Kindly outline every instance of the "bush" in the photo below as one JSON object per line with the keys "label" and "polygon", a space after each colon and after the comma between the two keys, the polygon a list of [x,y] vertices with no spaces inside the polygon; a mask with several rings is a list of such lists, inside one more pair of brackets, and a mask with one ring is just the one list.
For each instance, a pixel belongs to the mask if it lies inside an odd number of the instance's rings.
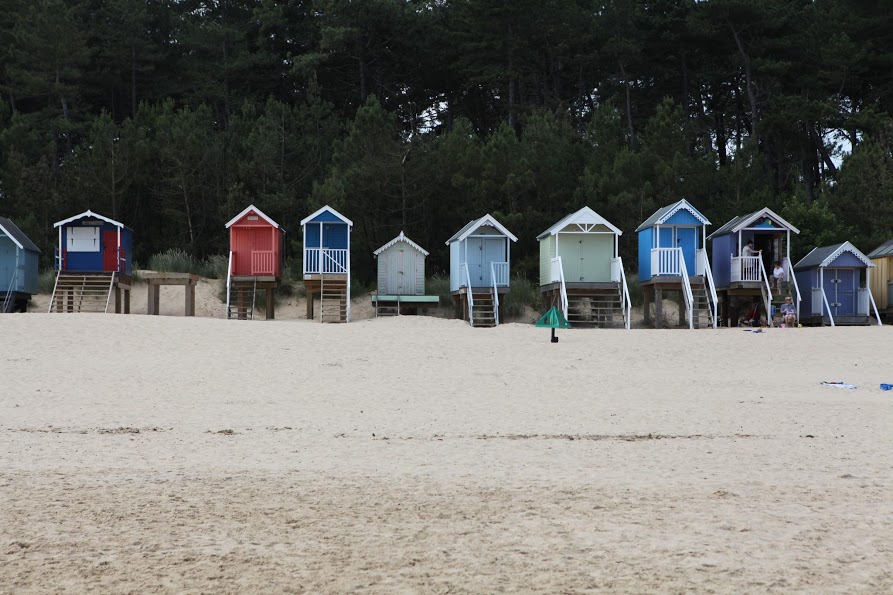
{"label": "bush", "polygon": [[428,295],[434,295],[438,296],[440,305],[449,305],[451,301],[450,281],[448,277],[439,275],[435,275],[427,280],[426,283],[425,293]]}
{"label": "bush", "polygon": [[39,276],[39,293],[44,294],[52,294],[55,288],[56,272],[52,269],[44,269]]}
{"label": "bush", "polygon": [[634,308],[642,305],[644,300],[643,293],[644,293],[640,285],[637,273],[627,275],[627,282],[631,303]]}
{"label": "bush", "polygon": [[149,270],[161,272],[174,272],[195,274],[206,278],[223,279],[227,276],[228,257],[221,255],[213,255],[202,261],[197,259],[178,247],[152,256],[149,262]]}
{"label": "bush", "polygon": [[538,311],[543,307],[543,303],[541,295],[538,290],[538,286],[524,275],[515,275],[512,278],[509,292],[505,296],[505,313],[507,318],[518,318],[524,315],[526,307],[528,307]]}

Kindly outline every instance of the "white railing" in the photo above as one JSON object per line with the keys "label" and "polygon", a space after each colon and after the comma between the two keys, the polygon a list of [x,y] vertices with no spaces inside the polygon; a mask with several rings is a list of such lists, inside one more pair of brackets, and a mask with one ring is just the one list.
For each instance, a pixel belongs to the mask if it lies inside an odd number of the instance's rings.
{"label": "white railing", "polygon": [[692,316],[693,312],[693,296],[688,273],[685,264],[682,252],[682,248],[674,248],[678,253],[677,260],[682,278],[682,291],[684,298],[687,314],[689,329],[693,329],[694,325]]}
{"label": "white railing", "polygon": [[4,313],[8,313],[10,310],[10,305],[13,300],[13,293],[16,288],[17,279],[18,275],[18,268],[14,268],[13,272],[9,287],[4,299],[1,312]]}
{"label": "white railing", "polygon": [[119,273],[113,272],[112,274],[110,286],[107,298],[107,301],[105,309],[105,313],[108,313],[108,309],[110,304],[111,297],[114,290],[115,284],[116,275]]}
{"label": "white railing", "polygon": [[707,259],[706,249],[699,249],[696,251],[695,268],[696,266],[695,274],[698,276],[705,276],[705,268],[709,266]]}
{"label": "white railing", "polygon": [[[825,308],[827,308],[829,320],[832,327],[836,326],[834,320],[831,310],[824,288],[820,288],[822,298],[822,302]],[[822,312],[823,316],[823,311],[819,310]]]}
{"label": "white railing", "polygon": [[347,274],[349,270],[349,251],[345,249],[315,248],[304,248],[304,274]]}
{"label": "white railing", "polygon": [[275,275],[275,266],[274,251],[270,250],[268,251],[251,251],[251,271],[252,275]]}
{"label": "white railing", "polygon": [[[233,253],[231,250],[229,253],[229,259],[227,272],[226,301],[226,318],[229,318],[230,314],[231,285],[231,281],[233,262]],[[312,295],[307,298],[312,300]]]}
{"label": "white railing", "polygon": [[869,307],[869,303],[868,292],[867,288],[859,288],[857,291],[857,314],[861,316],[866,316],[870,315]]}
{"label": "white railing", "polygon": [[500,287],[509,287],[509,262],[491,262],[491,273],[494,284]]}
{"label": "white railing", "polygon": [[[769,327],[773,327],[773,318],[771,314],[772,291],[768,281],[768,278],[761,258],[757,257],[759,267],[758,274],[761,276],[763,283],[761,287],[761,293],[763,293],[764,303],[767,319],[767,323]],[[744,257],[748,259],[753,257]]]}
{"label": "white railing", "polygon": [[624,315],[624,324],[626,329],[629,330],[631,325],[631,300],[621,257],[612,259],[612,280],[614,280],[615,268],[618,278],[615,280],[619,281],[621,289],[621,305]]}
{"label": "white railing", "polygon": [[882,322],[872,293],[868,287],[867,289],[869,300],[874,310],[878,326],[882,326]]}
{"label": "white railing", "polygon": [[470,274],[468,268],[467,263],[462,263],[462,268],[465,274],[467,302],[468,312],[468,318],[470,326],[474,326],[473,321],[473,314],[474,304],[472,288],[470,278]]}
{"label": "white railing", "polygon": [[711,315],[713,328],[716,329],[718,325],[718,298],[712,273],[707,257],[706,250],[698,250],[698,268],[701,272],[699,273],[704,276],[707,289],[711,304]]}
{"label": "white railing", "polygon": [[802,298],[796,278],[793,269],[791,268],[789,260],[785,257],[783,266],[785,269],[785,273],[786,277],[792,285],[794,289],[796,297],[796,319],[799,323],[800,317],[800,310]]}
{"label": "white railing", "polygon": [[[761,257],[757,256],[742,256],[738,257],[732,256],[730,276],[731,281],[758,282],[762,280],[761,276],[762,261]],[[765,273],[762,277],[765,278]]]}
{"label": "white railing", "polygon": [[350,257],[349,250],[345,250],[346,254],[346,268],[348,272],[348,277],[346,287],[346,295],[347,299],[346,306],[346,322],[350,322],[351,316],[351,280],[349,275],[350,267]]}
{"label": "white railing", "polygon": [[491,276],[493,296],[494,312],[494,316],[495,326],[499,326],[499,300],[496,279],[496,263],[491,262]]}
{"label": "white railing", "polygon": [[553,280],[559,282],[559,291],[561,303],[561,310],[566,320],[568,316],[569,302],[567,292],[566,283],[563,272],[563,262],[561,256],[553,258],[551,264]]}
{"label": "white railing", "polygon": [[[55,304],[58,285],[59,277],[62,271],[57,271],[56,279],[54,283],[54,287],[49,306],[48,313],[52,313]],[[61,304],[60,305],[60,312],[62,311]]]}
{"label": "white railing", "polygon": [[682,248],[653,248],[651,252],[651,276],[664,275],[680,276],[681,272],[680,264],[683,260]]}

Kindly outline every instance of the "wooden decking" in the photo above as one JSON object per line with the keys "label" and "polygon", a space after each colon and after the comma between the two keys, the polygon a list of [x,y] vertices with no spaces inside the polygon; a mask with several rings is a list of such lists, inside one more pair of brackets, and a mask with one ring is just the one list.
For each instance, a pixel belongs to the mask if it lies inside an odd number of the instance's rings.
{"label": "wooden decking", "polygon": [[159,272],[145,272],[142,276],[147,282],[148,292],[147,315],[158,315],[160,308],[160,286],[165,285],[183,285],[185,292],[184,316],[195,316],[195,289],[200,278],[198,275],[187,273]]}

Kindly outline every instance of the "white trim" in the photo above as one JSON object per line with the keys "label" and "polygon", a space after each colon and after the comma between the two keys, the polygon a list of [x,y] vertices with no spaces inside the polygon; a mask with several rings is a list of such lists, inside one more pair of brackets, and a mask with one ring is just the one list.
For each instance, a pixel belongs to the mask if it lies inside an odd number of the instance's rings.
{"label": "white trim", "polygon": [[93,217],[114,225],[120,228],[125,226],[121,223],[100,215],[99,215],[89,210],[88,211],[61,221],[55,223],[53,227],[59,227],[77,220],[89,217]]}
{"label": "white trim", "polygon": [[420,252],[425,256],[429,256],[429,253],[407,237],[402,230],[399,235],[388,242],[372,253],[374,256],[378,256],[382,252],[387,249],[402,241],[408,244]]}
{"label": "white trim", "polygon": [[479,219],[475,220],[472,225],[468,226],[466,230],[460,235],[455,235],[445,242],[448,245],[454,242],[459,242],[463,241],[473,234],[474,230],[475,231],[484,225],[489,225],[495,228],[499,231],[506,237],[517,243],[518,238],[515,236],[503,226],[494,218],[489,213]]}
{"label": "white trim", "polygon": [[[846,250],[852,253],[868,267],[873,267],[877,266],[853,245],[848,241],[846,241],[837,248],[836,250],[823,260],[818,266],[821,267],[827,267]],[[834,267],[837,268],[852,268],[850,267]]]}
{"label": "white trim", "polygon": [[0,231],[3,231],[7,237],[9,237],[12,241],[20,250],[24,250],[24,246],[5,228],[0,223]]}
{"label": "white trim", "polygon": [[[683,199],[676,203],[672,209],[659,218],[655,224],[665,224],[670,217],[674,216],[679,211],[683,209],[688,211],[704,225],[712,225],[702,214],[700,214],[687,200]],[[697,226],[695,225],[691,225],[685,224],[689,226]]]}
{"label": "white trim", "polygon": [[[799,235],[799,230],[767,207],[755,213],[747,219],[742,221],[731,230],[734,233],[745,229],[756,220],[762,217],[768,217],[775,220],[790,230]],[[772,229],[774,228],[761,227],[755,228],[755,230],[765,230]]]}
{"label": "white trim", "polygon": [[[583,208],[563,218],[538,236],[536,240],[541,240],[549,235],[555,235],[570,224],[584,225],[603,225],[607,227],[614,233],[618,235],[622,235],[622,231],[602,217],[586,205]],[[590,233],[592,228],[590,226],[589,230],[583,231],[580,233]]]}
{"label": "white trim", "polygon": [[259,209],[252,204],[245,209],[227,223],[225,224],[225,228],[229,228],[238,221],[250,212],[253,211],[259,216],[274,227],[274,228],[279,229],[279,224],[274,221]]}
{"label": "white trim", "polygon": [[353,222],[344,216],[332,207],[325,205],[310,215],[301,220],[300,225],[303,226],[322,213],[327,211],[331,213],[340,219],[344,222],[348,224],[349,228],[353,226]]}

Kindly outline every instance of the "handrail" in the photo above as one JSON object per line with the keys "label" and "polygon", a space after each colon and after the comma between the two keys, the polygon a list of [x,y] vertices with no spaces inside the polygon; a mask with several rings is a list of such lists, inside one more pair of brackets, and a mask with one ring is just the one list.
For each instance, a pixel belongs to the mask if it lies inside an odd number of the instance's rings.
{"label": "handrail", "polygon": [[824,306],[827,308],[828,312],[829,319],[832,327],[836,326],[834,322],[833,315],[832,315],[830,306],[828,302],[826,294],[822,286],[821,290]]}
{"label": "handrail", "polygon": [[763,287],[760,288],[766,290],[763,294],[768,326],[773,327],[773,320],[771,314],[771,305],[772,297],[771,288],[768,282],[768,278],[763,263],[762,258],[759,258],[759,270],[763,283]]}
{"label": "handrail", "polygon": [[561,310],[566,320],[568,317],[569,302],[568,298],[565,278],[563,272],[563,261],[561,256],[552,259],[553,266],[557,264],[558,270],[559,293],[561,302]]}
{"label": "handrail", "polygon": [[351,251],[347,250],[346,257],[346,271],[347,275],[346,292],[346,322],[350,322],[351,312],[351,288],[350,265],[350,252]]}
{"label": "handrail", "polygon": [[706,251],[702,249],[698,252],[702,256],[705,274],[709,291],[709,296],[712,302],[711,312],[712,316],[713,328],[716,329],[718,325],[718,296],[715,287],[715,283],[712,274],[712,270],[706,255]]}
{"label": "handrail", "polygon": [[732,256],[730,280],[734,282],[758,282],[766,277],[764,268],[760,275],[761,269],[757,263],[762,263],[762,258],[759,256]]}
{"label": "handrail", "polygon": [[467,263],[462,263],[462,267],[465,272],[466,282],[466,289],[468,308],[468,317],[470,326],[474,326],[473,321],[473,311],[474,303],[471,284],[470,278],[470,274],[468,268]]}
{"label": "handrail", "polygon": [[[105,313],[108,313],[108,308],[109,308],[111,296],[115,285],[115,278],[118,273],[115,270],[112,274],[110,286],[107,298],[107,301],[105,309]],[[83,296],[83,289],[82,294]]]}
{"label": "handrail", "polygon": [[[47,313],[52,313],[55,302],[55,297],[57,292],[59,277],[62,271],[57,271],[56,279],[54,283],[54,287],[49,306]],[[61,307],[60,310],[61,312]]]}
{"label": "handrail", "polygon": [[866,288],[868,292],[869,299],[871,304],[874,309],[877,321],[879,326],[883,326],[881,320],[873,295],[870,288]]}
{"label": "handrail", "polygon": [[498,295],[496,274],[495,267],[495,263],[491,261],[491,280],[494,299],[493,301],[494,305],[494,316],[495,326],[499,326],[499,299]]}
{"label": "handrail", "polygon": [[673,248],[678,251],[680,271],[682,278],[682,282],[683,288],[682,292],[684,297],[688,316],[689,330],[694,328],[692,315],[693,313],[693,297],[689,277],[682,252],[682,248]]}
{"label": "handrail", "polygon": [[795,290],[796,294],[797,303],[796,312],[796,319],[799,324],[800,318],[800,312],[801,296],[798,284],[794,273],[792,268],[788,266],[788,274]]}
{"label": "handrail", "polygon": [[622,257],[617,256],[617,260],[622,284],[622,302],[624,306],[625,316],[625,327],[628,331],[631,326],[631,301],[625,273],[622,261]]}
{"label": "handrail", "polygon": [[304,259],[303,270],[304,274],[320,274],[333,273],[338,274],[347,273],[349,269],[350,254],[348,249],[340,249],[313,247],[306,247],[304,250]]}
{"label": "handrail", "polygon": [[2,313],[8,313],[10,304],[12,301],[12,296],[16,285],[18,273],[18,267],[16,267],[13,273],[8,290],[4,298]]}
{"label": "handrail", "polygon": [[[226,317],[229,318],[230,316],[231,284],[231,280],[233,261],[233,253],[231,250],[229,253],[229,260],[227,272],[227,282]],[[312,299],[311,295],[308,299]]]}
{"label": "handrail", "polygon": [[675,276],[680,274],[679,268],[681,260],[684,260],[684,255],[681,247],[660,247],[651,249],[652,261],[652,276],[663,275]]}

